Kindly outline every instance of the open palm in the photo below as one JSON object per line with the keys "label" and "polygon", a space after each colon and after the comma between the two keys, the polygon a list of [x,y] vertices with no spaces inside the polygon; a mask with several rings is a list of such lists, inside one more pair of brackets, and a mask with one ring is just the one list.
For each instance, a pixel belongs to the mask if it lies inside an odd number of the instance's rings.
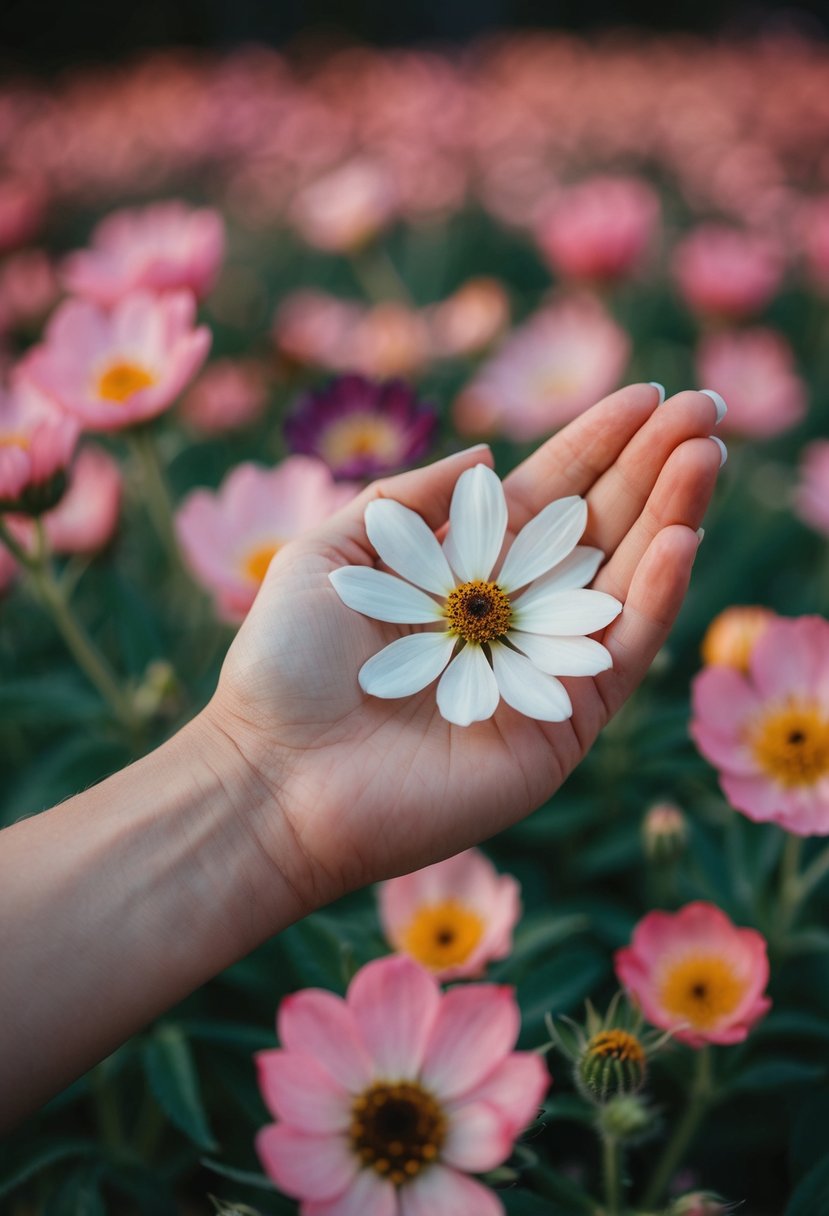
{"label": "open palm", "polygon": [[270,788],[277,806],[255,828],[275,864],[322,903],[364,883],[417,868],[482,840],[526,815],[552,794],[588,750],[600,730],[638,685],[673,623],[685,593],[698,542],[696,531],[711,496],[720,462],[720,448],[707,437],[716,423],[715,405],[707,395],[684,391],[657,409],[658,393],[649,385],[633,385],[605,399],[538,449],[505,479],[510,536],[554,499],[576,494],[585,497],[589,511],[584,543],[600,547],[608,557],[592,585],[624,602],[624,610],[600,638],[613,657],[613,668],[593,678],[564,679],[573,704],[573,718],[557,724],[529,719],[502,702],[492,718],[465,728],[449,724],[438,711],[433,684],[411,697],[385,701],[362,693],[356,675],[365,660],[412,628],[375,621],[345,608],[330,584],[328,574],[344,566],[377,564],[363,524],[366,505],[375,497],[392,498],[417,512],[438,534],[445,527],[455,482],[466,468],[493,460],[485,447],[373,484],[320,529],[285,547],[272,564],[256,602],[229,653],[210,713]]}

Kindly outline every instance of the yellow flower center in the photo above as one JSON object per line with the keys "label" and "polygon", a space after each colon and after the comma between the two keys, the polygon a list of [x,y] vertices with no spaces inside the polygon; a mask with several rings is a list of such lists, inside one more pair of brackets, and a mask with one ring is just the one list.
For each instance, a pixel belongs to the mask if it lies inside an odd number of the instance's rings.
{"label": "yellow flower center", "polygon": [[403,944],[406,952],[429,969],[436,971],[465,963],[479,943],[484,932],[484,922],[477,914],[454,899],[444,901],[424,906],[420,908],[406,931]]}
{"label": "yellow flower center", "polygon": [[693,954],[672,965],[663,976],[660,999],[667,1012],[696,1029],[704,1030],[713,1028],[736,1009],[745,992],[745,982],[736,975],[731,965],[719,955]]}
{"label": "yellow flower center", "polygon": [[811,786],[829,774],[829,722],[821,707],[814,703],[792,701],[783,707],[775,709],[763,717],[750,728],[749,741],[756,760],[762,771],[787,788]]}
{"label": "yellow flower center", "polygon": [[125,402],[135,393],[155,384],[155,376],[139,364],[124,360],[111,364],[100,376],[98,382],[98,395],[103,399],[119,403]]}
{"label": "yellow flower center", "polygon": [[31,442],[28,436],[21,433],[9,432],[0,435],[0,447],[17,447],[23,450],[29,450],[31,446]]}
{"label": "yellow flower center", "polygon": [[387,419],[371,413],[348,415],[330,426],[320,441],[320,451],[326,462],[334,467],[355,458],[373,456],[392,463],[400,457],[400,434],[398,429]]}
{"label": "yellow flower center", "polygon": [[257,583],[262,583],[271,561],[281,547],[280,543],[270,543],[258,547],[245,557],[242,566],[245,576]]}
{"label": "yellow flower center", "polygon": [[610,1058],[621,1061],[632,1061],[636,1063],[644,1063],[646,1058],[645,1052],[638,1038],[629,1032],[617,1028],[599,1032],[590,1039],[587,1045],[587,1053],[595,1057]]}
{"label": "yellow flower center", "polygon": [[418,1084],[409,1082],[388,1083],[379,1081],[354,1100],[349,1134],[352,1148],[366,1167],[371,1167],[382,1177],[399,1186],[416,1177],[422,1169],[436,1160],[443,1145],[446,1133],[446,1118],[435,1098]]}
{"label": "yellow flower center", "polygon": [[468,642],[482,643],[494,640],[507,632],[512,624],[512,607],[508,596],[496,583],[479,580],[473,580],[456,587],[447,598],[444,611],[449,623],[449,630]]}

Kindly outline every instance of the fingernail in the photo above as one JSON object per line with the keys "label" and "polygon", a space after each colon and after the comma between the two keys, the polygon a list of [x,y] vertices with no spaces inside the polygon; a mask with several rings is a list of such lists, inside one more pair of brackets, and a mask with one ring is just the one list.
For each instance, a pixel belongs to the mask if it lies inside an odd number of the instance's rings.
{"label": "fingernail", "polygon": [[701,544],[704,538],[705,534],[705,530],[702,526],[696,530],[696,534],[698,539],[698,544]]}
{"label": "fingernail", "polygon": [[708,437],[716,444],[720,451],[720,467],[722,467],[726,462],[728,455],[726,445],[716,436],[712,435]]}
{"label": "fingernail", "polygon": [[472,453],[479,452],[488,451],[491,446],[487,443],[480,443],[464,449],[455,453],[450,454],[446,459],[454,459],[463,456],[467,456]]}
{"label": "fingernail", "polygon": [[666,394],[665,387],[661,383],[653,381],[648,383],[649,385],[657,390],[659,395],[659,400],[658,404],[660,405],[664,402]]}
{"label": "fingernail", "polygon": [[718,425],[721,422],[727,412],[727,406],[725,400],[716,390],[702,389],[700,392],[710,398],[714,404],[716,409],[716,421]]}

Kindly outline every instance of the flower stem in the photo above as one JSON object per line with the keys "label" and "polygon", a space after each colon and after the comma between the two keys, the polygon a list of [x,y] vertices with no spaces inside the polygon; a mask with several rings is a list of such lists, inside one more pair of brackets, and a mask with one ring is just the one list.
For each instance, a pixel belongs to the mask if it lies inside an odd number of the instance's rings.
{"label": "flower stem", "polygon": [[618,1138],[606,1135],[603,1138],[603,1172],[606,1216],[619,1216],[621,1209],[621,1154]]}
{"label": "flower stem", "polygon": [[374,245],[352,254],[350,260],[354,274],[368,300],[374,305],[390,301],[411,305],[411,296],[402,278],[386,250],[380,246]]}
{"label": "flower stem", "polygon": [[773,937],[777,948],[782,949],[797,914],[799,905],[803,897],[802,882],[799,872],[803,841],[801,837],[788,833],[785,842],[780,867],[779,890]]}
{"label": "flower stem", "polygon": [[0,517],[0,540],[14,557],[24,568],[31,569],[34,563],[32,557],[9,530]]}
{"label": "flower stem", "polygon": [[799,902],[805,899],[829,872],[829,847],[825,847],[800,873],[797,885]]}
{"label": "flower stem", "polygon": [[158,537],[173,566],[179,563],[179,552],[174,529],[174,509],[167,482],[159,456],[158,447],[148,425],[135,427],[130,436],[140,470],[147,509]]}
{"label": "flower stem", "polygon": [[697,1051],[696,1068],[685,1112],[660,1157],[642,1201],[642,1209],[649,1210],[657,1206],[674,1173],[681,1162],[697,1131],[700,1123],[714,1098],[714,1092],[710,1048],[706,1046]]}

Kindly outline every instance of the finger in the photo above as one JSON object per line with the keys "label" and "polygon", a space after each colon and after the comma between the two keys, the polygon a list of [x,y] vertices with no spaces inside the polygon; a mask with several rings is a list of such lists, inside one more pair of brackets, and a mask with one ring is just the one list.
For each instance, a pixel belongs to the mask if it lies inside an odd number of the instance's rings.
{"label": "finger", "polygon": [[[699,392],[687,391],[679,394],[669,400],[639,429],[614,464],[596,483],[586,496],[590,511],[584,543],[597,546],[607,554],[612,554],[640,516],[669,457],[676,448],[690,438],[709,436],[717,422],[717,409],[711,398]],[[709,443],[712,450],[717,451],[716,443]]]}
{"label": "finger", "polygon": [[511,525],[517,529],[554,499],[571,494],[585,495],[597,479],[609,468],[656,409],[659,401],[659,390],[652,385],[642,383],[628,386],[605,398],[548,440],[514,470],[504,482],[511,509]]}
{"label": "finger", "polygon": [[715,487],[720,466],[720,450],[707,439],[696,438],[683,442],[669,457],[641,514],[597,577],[593,586],[625,601],[634,575],[653,540],[663,529],[672,525],[682,525],[695,531],[701,523]]}

